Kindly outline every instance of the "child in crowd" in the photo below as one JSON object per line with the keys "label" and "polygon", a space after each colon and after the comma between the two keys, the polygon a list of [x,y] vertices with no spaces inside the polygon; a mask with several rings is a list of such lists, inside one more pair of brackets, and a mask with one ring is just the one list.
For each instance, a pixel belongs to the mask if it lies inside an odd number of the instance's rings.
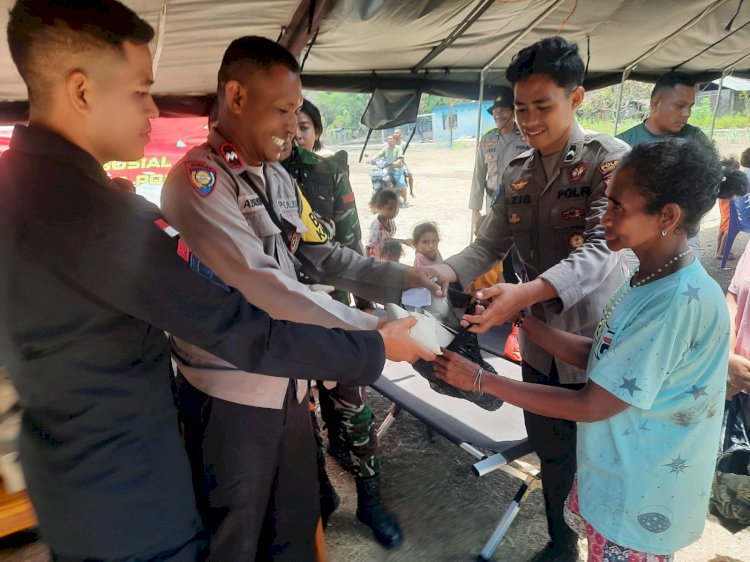
{"label": "child in crowd", "polygon": [[399,262],[404,252],[402,243],[398,240],[390,238],[383,241],[380,248],[380,255],[379,257],[380,261],[384,261]]}
{"label": "child in crowd", "polygon": [[396,230],[395,218],[398,214],[399,210],[399,204],[398,195],[394,191],[386,189],[382,189],[374,193],[370,203],[371,208],[377,215],[376,219],[372,222],[370,229],[370,235],[366,247],[366,256],[379,259],[380,255],[381,246],[384,241],[394,237]]}
{"label": "child in crowd", "polygon": [[[730,217],[730,209],[731,199],[736,196],[741,196],[746,194],[748,189],[748,179],[745,173],[739,170],[741,164],[734,158],[722,159],[722,164],[726,172],[726,177],[719,190],[718,197],[721,217],[717,242],[717,250],[716,259],[722,259],[726,243]],[[727,259],[734,261],[737,257],[731,253]]]}
{"label": "child in crowd", "polygon": [[412,243],[416,253],[415,254],[414,267],[429,266],[441,263],[443,260],[438,248],[439,242],[439,235],[437,225],[432,222],[425,222],[417,225],[413,231]]}

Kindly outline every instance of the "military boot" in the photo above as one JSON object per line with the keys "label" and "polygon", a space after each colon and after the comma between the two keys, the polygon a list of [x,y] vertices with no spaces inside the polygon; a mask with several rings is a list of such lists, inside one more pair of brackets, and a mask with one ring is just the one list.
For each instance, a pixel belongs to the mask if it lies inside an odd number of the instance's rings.
{"label": "military boot", "polygon": [[394,548],[400,546],[403,541],[402,532],[397,522],[381,502],[379,474],[369,477],[359,477],[355,479],[356,484],[358,505],[356,514],[358,519],[371,529],[377,541],[386,548]]}

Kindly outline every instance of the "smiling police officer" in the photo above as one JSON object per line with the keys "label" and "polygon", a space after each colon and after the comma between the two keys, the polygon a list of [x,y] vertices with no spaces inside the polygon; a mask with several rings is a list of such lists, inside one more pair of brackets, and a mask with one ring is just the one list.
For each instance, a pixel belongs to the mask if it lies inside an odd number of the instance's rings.
{"label": "smiling police officer", "polygon": [[153,79],[149,45],[154,29],[116,0],[19,0],[11,9],[7,33],[11,55],[29,91],[30,124],[16,126],[9,149],[0,160],[2,251],[0,255],[0,345],[24,412],[20,440],[24,474],[44,539],[56,560],[158,560],[191,561],[202,559],[203,542],[188,463],[179,435],[170,381],[169,344],[163,332],[170,332],[248,370],[275,376],[284,381],[301,373],[365,385],[379,377],[386,354],[408,359],[419,351],[391,324],[381,330],[348,333],[272,320],[236,291],[221,287],[190,270],[191,253],[155,206],[136,195],[118,190],[103,170],[104,162],[138,160],[149,138],[150,120],[159,114],[149,92]]}
{"label": "smiling police officer", "polygon": [[[608,205],[603,192],[612,173],[628,146],[607,135],[584,132],[575,121],[575,113],[584,97],[583,81],[584,67],[576,45],[554,36],[524,48],[513,58],[505,77],[514,85],[516,118],[522,134],[533,148],[511,161],[502,177],[502,190],[472,245],[436,267],[450,280],[457,279],[465,286],[504,256],[515,242],[530,281],[518,284],[499,284],[477,293],[483,298],[493,298],[490,306],[465,319],[477,325],[471,331],[482,331],[516,318],[520,310],[528,308],[540,320],[574,333],[591,336],[612,293],[621,285],[628,269],[623,255],[608,251],[599,222]],[[577,536],[563,521],[563,504],[571,488],[576,468],[576,426],[571,422],[524,413],[529,438],[539,456],[549,530],[551,541],[535,560],[577,561]],[[521,338],[522,378],[528,382],[579,389],[586,379],[585,371],[554,358],[527,338]]]}
{"label": "smiling police officer", "polygon": [[[297,131],[297,112],[302,105],[300,69],[296,59],[285,48],[266,38],[251,36],[235,39],[224,53],[218,76],[218,121],[205,144],[191,149],[172,170],[162,192],[162,210],[203,263],[227,285],[239,289],[250,302],[277,318],[339,328],[374,329],[381,321],[376,317],[314,292],[297,280],[299,271],[317,283],[325,283],[368,299],[384,302],[397,302],[404,287],[423,286],[440,289],[431,279],[436,273],[368,259],[332,241],[310,205],[279,161]],[[302,370],[289,381],[249,372],[179,338],[174,340],[181,381],[181,397],[188,393],[195,399],[179,403],[181,412],[198,423],[189,442],[194,471],[205,472],[198,495],[210,533],[213,560],[249,560],[274,554],[274,559],[307,560],[319,512],[316,461],[307,404],[307,373]],[[380,506],[376,475],[369,476],[371,502],[359,505],[358,517],[373,529],[385,545],[401,541],[397,523]]]}

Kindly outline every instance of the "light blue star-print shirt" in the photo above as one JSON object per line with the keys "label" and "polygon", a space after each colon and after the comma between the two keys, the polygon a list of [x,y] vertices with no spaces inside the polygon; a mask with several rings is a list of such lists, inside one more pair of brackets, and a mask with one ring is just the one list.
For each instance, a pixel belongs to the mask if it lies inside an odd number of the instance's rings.
{"label": "light blue star-print shirt", "polygon": [[722,290],[697,260],[671,275],[637,288],[622,287],[626,292],[606,323],[602,322],[597,330],[588,363],[589,380],[631,405],[622,412],[604,421],[578,424],[578,484],[581,515],[603,536],[621,545],[652,554],[670,554],[698,539],[703,529],[719,443],[728,367],[729,318]]}

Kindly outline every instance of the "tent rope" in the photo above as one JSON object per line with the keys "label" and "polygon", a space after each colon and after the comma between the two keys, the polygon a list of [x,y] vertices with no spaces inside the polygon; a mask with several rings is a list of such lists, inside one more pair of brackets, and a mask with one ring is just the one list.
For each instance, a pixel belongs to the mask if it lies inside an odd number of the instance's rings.
{"label": "tent rope", "polygon": [[560,26],[556,32],[555,35],[560,35],[564,29],[566,25],[569,20],[573,15],[577,9],[578,5],[578,0],[575,0],[574,5],[572,9],[568,15],[563,19]]}

